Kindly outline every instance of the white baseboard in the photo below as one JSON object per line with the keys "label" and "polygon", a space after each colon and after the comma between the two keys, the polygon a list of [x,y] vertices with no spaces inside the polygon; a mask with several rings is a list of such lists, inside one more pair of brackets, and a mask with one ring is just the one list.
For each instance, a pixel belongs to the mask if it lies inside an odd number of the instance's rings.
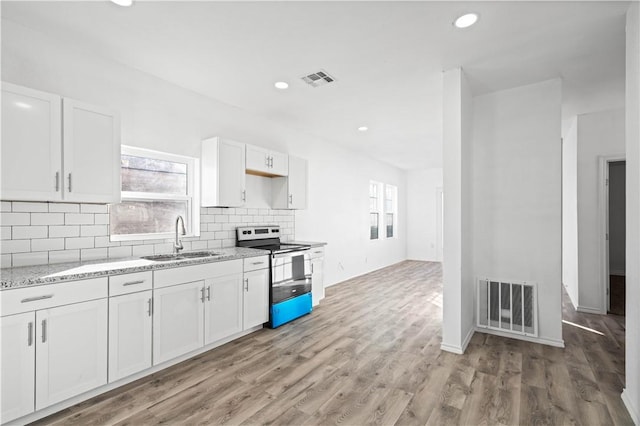
{"label": "white baseboard", "polygon": [[588,307],[584,306],[578,306],[576,309],[577,312],[592,314],[604,315],[605,313],[601,310],[597,308]]}
{"label": "white baseboard", "polygon": [[441,343],[441,350],[461,355],[465,352],[468,345],[476,330],[472,327],[469,331],[462,343],[461,346],[447,344],[445,343]]}
{"label": "white baseboard", "polygon": [[565,348],[564,340],[560,340],[552,339],[541,337],[534,337],[530,336],[507,333],[497,330],[481,328],[476,328],[475,332],[476,331],[483,333],[509,338],[547,345],[556,347]]}
{"label": "white baseboard", "polygon": [[640,425],[640,417],[638,413],[632,403],[626,388],[624,388],[622,394],[621,393],[621,398],[631,417],[633,421],[636,425]]}

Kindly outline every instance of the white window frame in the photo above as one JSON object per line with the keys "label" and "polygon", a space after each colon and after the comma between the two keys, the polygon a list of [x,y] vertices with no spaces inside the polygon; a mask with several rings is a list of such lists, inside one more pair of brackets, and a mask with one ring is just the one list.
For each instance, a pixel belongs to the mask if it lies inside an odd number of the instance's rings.
{"label": "white window frame", "polygon": [[[369,181],[368,192],[369,208],[367,225],[368,237],[368,241],[379,241],[383,239],[385,234],[383,226],[384,218],[383,210],[384,194],[384,184],[378,181],[371,180]],[[372,213],[377,213],[378,217],[378,233],[377,238],[371,238],[371,226],[370,219]],[[377,188],[377,192],[376,205],[375,209],[371,209],[370,203],[371,195],[371,185],[375,185]]]}
{"label": "white window frame", "polygon": [[[390,239],[397,238],[398,236],[398,186],[389,184],[384,184],[384,204],[383,202],[384,209],[384,238]],[[393,236],[389,237],[387,236],[386,221],[386,216],[387,212],[393,214]],[[386,202],[387,200],[386,196],[388,188],[394,188],[394,194],[392,202],[392,206],[390,210],[387,210]]]}
{"label": "white window frame", "polygon": [[[187,165],[187,195],[141,192],[121,191],[121,201],[147,201],[152,200],[187,201],[187,214],[185,218],[185,226],[187,230],[185,237],[198,237],[200,234],[200,189],[199,184],[200,180],[199,159],[191,157],[130,146],[121,145],[121,155],[125,155],[149,158],[173,162],[183,163]],[[166,239],[175,237],[175,232],[157,233],[131,234],[126,234],[112,235],[110,231],[110,241],[154,240],[157,239]]]}

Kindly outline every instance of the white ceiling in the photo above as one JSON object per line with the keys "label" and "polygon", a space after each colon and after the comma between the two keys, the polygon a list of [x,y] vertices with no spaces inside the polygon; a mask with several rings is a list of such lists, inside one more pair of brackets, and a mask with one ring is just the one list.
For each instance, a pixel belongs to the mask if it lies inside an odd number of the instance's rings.
{"label": "white ceiling", "polygon": [[[628,2],[428,2],[415,1],[297,2],[287,1],[231,2],[137,1],[132,8],[122,8],[108,2],[2,2],[2,18],[28,26],[202,94],[322,138],[345,145],[403,169],[441,166],[442,70],[462,66],[476,95],[556,77],[564,78],[565,113],[572,114],[624,102],[624,17]],[[299,78],[322,68],[335,76],[337,82],[314,89]],[[450,25],[456,16],[470,10],[480,14],[479,23],[462,31]],[[277,91],[272,84],[280,79],[291,84],[287,91]],[[356,129],[363,124],[371,129],[363,134]]]}

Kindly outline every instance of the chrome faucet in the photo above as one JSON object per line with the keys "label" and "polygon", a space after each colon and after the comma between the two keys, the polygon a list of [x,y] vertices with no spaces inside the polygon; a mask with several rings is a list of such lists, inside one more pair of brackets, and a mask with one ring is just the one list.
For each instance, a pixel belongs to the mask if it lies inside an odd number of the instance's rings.
{"label": "chrome faucet", "polygon": [[[182,243],[178,235],[186,235],[186,231],[183,217],[179,214],[176,219],[175,226],[175,236],[174,249],[174,253],[177,254],[184,248]],[[180,229],[179,227],[180,224]]]}

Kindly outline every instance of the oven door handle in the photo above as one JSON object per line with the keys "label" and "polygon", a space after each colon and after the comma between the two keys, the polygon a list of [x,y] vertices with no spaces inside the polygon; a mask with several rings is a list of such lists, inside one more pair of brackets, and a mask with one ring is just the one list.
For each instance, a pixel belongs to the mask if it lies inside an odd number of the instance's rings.
{"label": "oven door handle", "polygon": [[275,259],[282,258],[293,257],[310,254],[309,253],[311,248],[302,248],[298,249],[293,249],[290,251],[280,253],[276,253],[271,256]]}
{"label": "oven door handle", "polygon": [[284,287],[293,285],[298,284],[306,284],[310,282],[311,282],[311,278],[312,278],[310,274],[308,274],[303,277],[305,278],[295,279],[289,279],[275,283],[272,284],[272,287]]}

